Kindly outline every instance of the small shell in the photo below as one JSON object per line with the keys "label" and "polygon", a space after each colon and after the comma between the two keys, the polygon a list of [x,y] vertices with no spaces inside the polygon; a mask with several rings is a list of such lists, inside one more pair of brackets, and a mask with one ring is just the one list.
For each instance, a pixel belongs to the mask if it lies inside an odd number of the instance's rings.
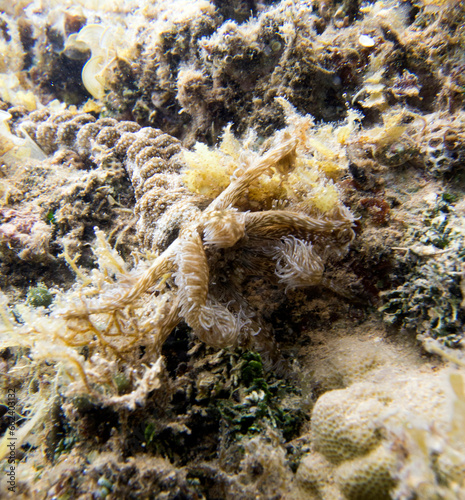
{"label": "small shell", "polygon": [[371,37],[367,35],[363,34],[362,36],[361,34],[358,40],[359,44],[365,47],[369,48],[374,46],[375,44],[375,40]]}

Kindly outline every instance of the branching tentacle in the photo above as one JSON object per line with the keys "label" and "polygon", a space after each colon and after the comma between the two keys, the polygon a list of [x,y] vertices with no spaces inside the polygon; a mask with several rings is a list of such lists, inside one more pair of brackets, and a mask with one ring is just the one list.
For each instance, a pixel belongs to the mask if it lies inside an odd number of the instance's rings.
{"label": "branching tentacle", "polygon": [[262,156],[259,162],[255,165],[251,166],[237,179],[232,182],[209,206],[206,211],[212,211],[226,209],[229,207],[234,207],[238,202],[242,198],[247,194],[252,183],[257,180],[260,176],[268,171],[272,167],[288,158],[294,155],[297,144],[297,140],[293,137],[284,140]]}
{"label": "branching tentacle", "polygon": [[215,347],[224,347],[234,345],[239,335],[240,327],[237,319],[226,307],[207,299],[209,279],[209,266],[201,238],[196,230],[187,235],[183,235],[180,239],[180,250],[176,259],[178,270],[175,276],[175,280],[178,287],[178,295],[181,311],[181,315],[201,340]]}
{"label": "branching tentacle", "polygon": [[292,236],[284,238],[278,249],[279,257],[276,266],[276,275],[280,278],[280,282],[286,284],[286,291],[291,288],[316,285],[320,283],[323,275],[324,267],[323,261],[316,253],[313,248],[312,244],[298,239]]}
{"label": "branching tentacle", "polygon": [[231,247],[245,235],[245,214],[238,212],[234,209],[229,210],[213,211],[207,213],[204,218],[203,227],[203,239],[205,244],[214,246],[218,248],[227,248]]}
{"label": "branching tentacle", "polygon": [[343,233],[352,231],[353,218],[349,217],[338,218],[314,218],[298,212],[293,212],[285,210],[275,210],[273,211],[245,213],[245,228],[248,235],[259,238],[268,238],[275,239],[284,237],[288,235],[294,235],[299,238],[305,239],[312,235],[319,234],[326,235],[330,234]]}

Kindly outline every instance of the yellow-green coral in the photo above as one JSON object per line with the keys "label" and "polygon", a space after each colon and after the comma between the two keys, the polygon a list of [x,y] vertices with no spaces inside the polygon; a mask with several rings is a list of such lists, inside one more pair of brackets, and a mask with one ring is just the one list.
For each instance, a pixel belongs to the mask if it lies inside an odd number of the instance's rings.
{"label": "yellow-green coral", "polygon": [[[319,213],[327,213],[341,204],[339,191],[334,183],[346,172],[348,161],[345,148],[351,136],[357,128],[358,114],[351,112],[346,122],[336,126],[328,125],[316,127],[310,117],[300,117],[285,99],[277,99],[285,110],[291,129],[295,127],[300,135],[293,168],[289,171],[279,165],[271,167],[269,171],[261,175],[251,183],[248,193],[248,199],[252,208],[271,208],[273,203],[285,202],[290,199],[293,203],[301,203],[308,210],[315,210]],[[212,198],[219,195],[230,183],[232,179],[248,168],[245,153],[252,157],[256,148],[252,134],[244,140],[244,153],[240,155],[240,143],[232,134],[229,127],[224,132],[222,142],[218,148],[208,148],[205,144],[197,143],[192,151],[184,151],[183,155],[187,165],[183,175],[183,181],[190,191]]]}
{"label": "yellow-green coral", "polygon": [[206,144],[198,143],[194,146],[194,151],[184,151],[184,160],[188,166],[183,175],[183,182],[192,192],[204,195],[210,198],[214,198],[229,185],[231,177],[236,167],[234,160],[228,154],[223,154],[221,150],[210,149]]}

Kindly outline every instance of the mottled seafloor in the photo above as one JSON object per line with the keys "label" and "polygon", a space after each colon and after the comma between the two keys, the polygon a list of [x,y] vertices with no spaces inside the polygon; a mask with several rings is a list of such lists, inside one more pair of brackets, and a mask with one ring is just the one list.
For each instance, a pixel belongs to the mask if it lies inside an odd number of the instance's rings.
{"label": "mottled seafloor", "polygon": [[136,0],[0,1],[0,499],[156,499],[465,500],[465,5],[453,0],[372,1]]}

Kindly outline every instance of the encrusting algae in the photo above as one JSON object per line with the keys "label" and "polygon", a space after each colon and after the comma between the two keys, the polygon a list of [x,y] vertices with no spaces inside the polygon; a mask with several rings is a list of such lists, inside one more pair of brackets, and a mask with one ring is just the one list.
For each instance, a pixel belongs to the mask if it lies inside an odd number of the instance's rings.
{"label": "encrusting algae", "polygon": [[309,499],[314,500],[465,499],[465,401],[463,220],[465,140],[463,58],[465,10],[460,2],[234,1],[117,2],[112,5],[84,0],[56,4],[27,1],[4,5],[0,17],[0,298],[0,361],[2,398],[0,408],[1,498]]}

